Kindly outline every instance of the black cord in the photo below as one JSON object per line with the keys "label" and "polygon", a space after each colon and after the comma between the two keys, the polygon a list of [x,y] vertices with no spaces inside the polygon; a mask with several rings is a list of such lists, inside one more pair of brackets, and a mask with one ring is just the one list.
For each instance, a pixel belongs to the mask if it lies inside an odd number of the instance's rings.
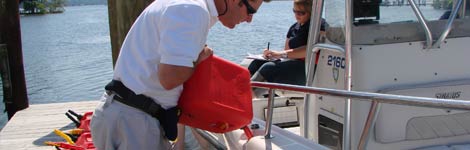
{"label": "black cord", "polygon": [[225,4],[225,9],[223,13],[218,15],[218,16],[222,16],[226,14],[228,10],[228,5],[227,7],[228,3],[227,5],[227,0],[224,0]]}

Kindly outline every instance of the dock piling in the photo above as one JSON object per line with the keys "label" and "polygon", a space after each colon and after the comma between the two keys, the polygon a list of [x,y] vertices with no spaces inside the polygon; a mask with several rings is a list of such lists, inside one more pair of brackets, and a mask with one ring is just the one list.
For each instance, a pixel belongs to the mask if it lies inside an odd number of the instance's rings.
{"label": "dock piling", "polygon": [[126,36],[128,31],[136,19],[140,14],[149,4],[153,2],[153,0],[141,0],[133,1],[123,0],[125,1],[108,0],[108,8],[109,24],[111,43],[113,66],[114,66],[118,56],[122,44]]}
{"label": "dock piling", "polygon": [[11,103],[4,103],[7,111],[9,120],[17,111],[27,108],[29,106],[28,102],[26,86],[24,70],[22,48],[19,11],[19,0],[0,0],[0,43],[6,44],[6,46],[4,45],[2,49],[6,49],[7,53],[8,63],[9,73],[11,92]]}

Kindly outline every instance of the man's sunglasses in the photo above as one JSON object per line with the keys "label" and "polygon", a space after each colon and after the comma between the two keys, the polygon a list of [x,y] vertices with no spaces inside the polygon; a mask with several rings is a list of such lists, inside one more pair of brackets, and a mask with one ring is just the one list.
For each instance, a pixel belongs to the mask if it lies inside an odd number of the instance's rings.
{"label": "man's sunglasses", "polygon": [[250,15],[254,14],[258,11],[252,7],[247,0],[240,0],[243,2],[247,9],[247,14]]}
{"label": "man's sunglasses", "polygon": [[304,11],[296,11],[294,8],[293,11],[296,15],[302,16],[306,14],[306,12]]}

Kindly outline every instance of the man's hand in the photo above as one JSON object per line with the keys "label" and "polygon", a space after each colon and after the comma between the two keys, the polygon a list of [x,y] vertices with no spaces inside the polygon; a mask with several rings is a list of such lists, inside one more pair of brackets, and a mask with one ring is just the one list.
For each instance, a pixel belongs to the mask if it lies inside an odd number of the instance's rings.
{"label": "man's hand", "polygon": [[212,49],[206,46],[205,46],[203,50],[200,53],[197,62],[194,62],[194,67],[191,67],[179,66],[160,63],[159,66],[158,74],[160,82],[163,88],[167,90],[170,90],[182,84],[191,77],[192,74],[195,66],[201,62],[209,57],[213,53]]}
{"label": "man's hand", "polygon": [[213,50],[209,47],[206,45],[200,53],[196,62],[195,61],[195,66],[201,62],[206,59],[211,55],[213,54]]}

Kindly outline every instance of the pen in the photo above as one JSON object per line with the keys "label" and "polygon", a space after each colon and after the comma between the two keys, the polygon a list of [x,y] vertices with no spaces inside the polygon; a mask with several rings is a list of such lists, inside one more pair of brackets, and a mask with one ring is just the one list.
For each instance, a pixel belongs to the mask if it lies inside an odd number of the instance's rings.
{"label": "pen", "polygon": [[269,50],[270,45],[270,41],[269,43],[268,41],[267,50]]}
{"label": "pen", "polygon": [[[270,53],[266,56],[268,61],[269,60],[271,59],[271,54]],[[267,49],[269,52],[270,43],[271,42],[268,42]]]}

